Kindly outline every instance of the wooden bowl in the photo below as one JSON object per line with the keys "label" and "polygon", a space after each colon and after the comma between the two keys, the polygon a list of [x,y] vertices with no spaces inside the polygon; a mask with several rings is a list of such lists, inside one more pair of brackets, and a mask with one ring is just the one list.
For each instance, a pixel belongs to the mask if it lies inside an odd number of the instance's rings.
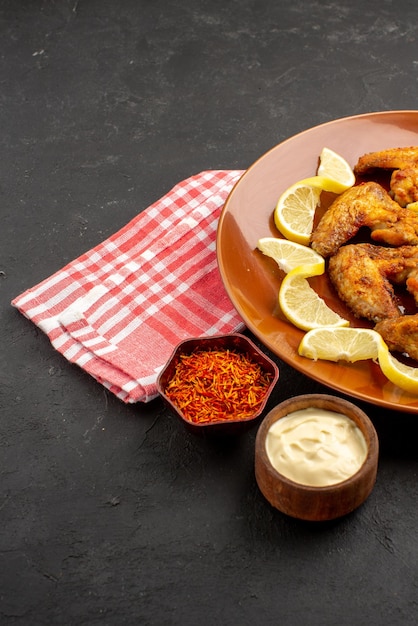
{"label": "wooden bowl", "polygon": [[[255,472],[257,483],[264,496],[273,507],[294,518],[312,521],[322,521],[334,519],[350,513],[362,504],[370,494],[376,481],[379,447],[377,434],[372,423],[365,413],[352,403],[334,396],[323,394],[307,394],[288,399],[281,403],[269,412],[262,422],[257,433],[255,448]],[[357,472],[344,481],[327,486],[309,486],[290,480],[275,469],[269,459],[266,448],[266,437],[271,426],[278,420],[295,411],[313,407],[343,414],[353,420],[363,434],[368,448],[365,460]]]}
{"label": "wooden bowl", "polygon": [[[170,358],[159,375],[157,381],[157,388],[164,401],[183,423],[187,427],[194,432],[217,432],[221,431],[224,433],[235,432],[248,426],[260,417],[279,377],[279,370],[276,364],[261,351],[250,339],[236,332],[235,334],[208,336],[187,339],[179,343],[174,350]],[[189,421],[181,410],[170,400],[166,393],[166,388],[173,375],[182,354],[189,354],[199,350],[225,350],[227,349],[244,353],[254,362],[258,364],[264,372],[270,374],[271,380],[262,402],[250,417],[242,418],[233,415],[227,420],[197,423]]]}

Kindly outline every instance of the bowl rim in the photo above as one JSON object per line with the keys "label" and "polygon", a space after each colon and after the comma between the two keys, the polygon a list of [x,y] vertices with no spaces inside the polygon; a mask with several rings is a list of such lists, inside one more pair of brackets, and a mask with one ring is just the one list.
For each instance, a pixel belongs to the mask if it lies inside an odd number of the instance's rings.
{"label": "bowl rim", "polygon": [[[257,432],[255,445],[256,455],[260,455],[269,472],[288,487],[299,491],[315,493],[328,493],[337,491],[358,480],[377,462],[379,453],[379,442],[376,430],[373,423],[365,412],[356,405],[348,400],[329,394],[313,393],[315,394],[303,394],[286,399],[271,409],[264,418]],[[318,402],[330,405],[319,407],[333,411],[342,413],[354,421],[365,437],[367,448],[367,454],[362,464],[355,473],[342,481],[322,486],[309,485],[292,480],[276,469],[272,464],[266,450],[266,438],[270,427],[277,421],[295,410],[316,406]],[[275,414],[280,410],[292,407],[296,402],[305,405],[282,414],[275,419]],[[352,415],[356,415],[356,419],[352,419]],[[349,414],[340,409],[345,409]]]}

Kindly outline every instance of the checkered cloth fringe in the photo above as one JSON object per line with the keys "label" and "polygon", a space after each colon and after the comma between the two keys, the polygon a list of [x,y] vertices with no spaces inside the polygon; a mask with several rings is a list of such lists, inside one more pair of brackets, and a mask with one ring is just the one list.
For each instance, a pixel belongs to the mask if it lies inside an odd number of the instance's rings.
{"label": "checkered cloth fringe", "polygon": [[14,299],[11,303],[48,335],[53,346],[71,362],[77,364],[124,402],[146,402],[157,396],[156,379],[176,344],[187,337],[234,332],[243,328],[243,322],[233,307],[223,287],[217,266],[216,251],[216,232],[219,215],[229,192],[243,172],[238,170],[202,172],[179,183],[166,195],[139,214],[122,229],[51,276]]}

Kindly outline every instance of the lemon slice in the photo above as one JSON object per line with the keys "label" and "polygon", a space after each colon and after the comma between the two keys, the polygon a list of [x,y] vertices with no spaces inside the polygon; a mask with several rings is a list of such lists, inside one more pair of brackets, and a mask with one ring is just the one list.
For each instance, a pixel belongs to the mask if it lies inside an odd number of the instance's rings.
{"label": "lemon slice", "polygon": [[326,176],[320,175],[316,175],[299,181],[299,184],[303,184],[309,186],[321,189],[321,191],[325,191],[330,192],[337,194],[341,194],[348,189],[347,185],[344,183]]}
{"label": "lemon slice", "polygon": [[343,157],[327,147],[324,147],[320,155],[320,164],[317,171],[318,176],[328,178],[338,182],[347,189],[353,186],[355,182],[355,176],[353,171],[349,164]]}
{"label": "lemon slice", "polygon": [[397,360],[389,351],[386,346],[386,350],[382,348],[379,352],[379,364],[383,373],[392,383],[404,390],[413,394],[418,394],[418,368],[412,367],[404,364]]}
{"label": "lemon slice", "polygon": [[313,226],[314,218],[316,209],[320,202],[321,188],[306,184],[302,182],[297,182],[291,186],[280,196],[274,212],[274,219],[277,229],[289,240],[306,246],[309,242]]}
{"label": "lemon slice", "polygon": [[320,163],[316,176],[306,178],[295,183],[283,192],[279,199],[274,212],[274,220],[277,228],[287,239],[305,245],[309,244],[316,209],[319,205],[321,192],[326,191],[340,194],[355,184],[355,175],[347,161],[341,156],[328,148],[324,147],[320,156]]}
{"label": "lemon slice", "polygon": [[325,270],[325,263],[324,258],[312,249],[308,247],[289,240],[272,237],[264,237],[259,240],[257,244],[258,249],[264,254],[274,259],[279,266],[281,270],[287,273],[302,265],[307,265],[312,266],[312,275],[317,275],[322,274]]}
{"label": "lemon slice", "polygon": [[279,303],[282,311],[286,318],[297,327],[303,330],[309,330],[326,326],[335,327],[346,326],[350,323],[341,317],[328,306],[309,284],[307,277],[316,275],[312,273],[313,266],[300,266],[288,273],[282,281],[279,292]]}
{"label": "lemon slice", "polygon": [[298,351],[299,355],[315,360],[320,359],[332,361],[336,361],[343,360],[351,362],[370,359],[377,361],[379,354],[379,350],[386,347],[381,335],[372,329],[343,327],[339,328],[328,328],[326,327],[312,330],[306,333],[299,345]]}
{"label": "lemon slice", "polygon": [[345,360],[351,362],[361,360],[372,359],[378,362],[383,373],[393,384],[406,391],[413,394],[418,394],[418,368],[412,367],[400,362],[392,355],[380,334],[371,329],[359,328],[333,327],[333,328],[324,327],[311,330],[305,334],[299,345],[298,351],[299,355],[315,360],[320,359],[332,361]]}

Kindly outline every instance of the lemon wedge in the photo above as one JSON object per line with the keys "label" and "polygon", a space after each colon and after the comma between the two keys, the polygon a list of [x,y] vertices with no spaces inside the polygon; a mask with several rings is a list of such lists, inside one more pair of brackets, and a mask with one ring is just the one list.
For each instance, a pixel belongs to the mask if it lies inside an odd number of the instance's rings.
{"label": "lemon wedge", "polygon": [[280,196],[274,212],[274,221],[280,233],[290,240],[306,246],[309,242],[313,226],[315,211],[319,204],[322,191],[332,192],[339,195],[355,184],[355,176],[353,170],[343,157],[328,148],[324,147],[320,155],[320,164],[317,171],[317,175],[300,180],[289,187]]}
{"label": "lemon wedge", "polygon": [[308,277],[321,274],[322,272],[315,273],[312,265],[302,265],[289,272],[282,281],[279,292],[279,303],[282,311],[286,318],[297,327],[305,331],[325,326],[333,327],[346,326],[350,323],[340,316],[330,308],[320,296],[311,287],[307,279]]}
{"label": "lemon wedge", "polygon": [[288,273],[293,270],[302,265],[312,266],[312,275],[318,275],[324,273],[325,269],[325,262],[324,258],[312,249],[308,247],[286,239],[282,239],[274,237],[265,237],[260,239],[257,244],[257,248],[265,255],[274,259],[282,271]]}
{"label": "lemon wedge", "polygon": [[339,183],[347,189],[353,186],[355,182],[355,176],[353,170],[345,159],[340,155],[334,151],[324,146],[320,155],[320,163],[317,172],[318,176],[330,179]]}
{"label": "lemon wedge", "polygon": [[274,213],[274,222],[279,231],[283,235],[289,240],[304,245],[309,243],[314,221],[315,211],[320,202],[321,188],[306,184],[302,182],[298,182],[289,187],[280,197],[276,206]]}
{"label": "lemon wedge", "polygon": [[348,324],[348,322],[332,311],[310,286],[306,278],[323,274],[325,270],[325,262],[323,257],[310,248],[292,241],[271,237],[266,237],[259,240],[257,246],[262,252],[276,261],[279,266],[287,275],[282,282],[279,291],[279,303],[286,318],[299,328],[306,330],[319,326]]}
{"label": "lemon wedge", "polygon": [[320,175],[316,175],[299,181],[299,184],[310,186],[316,188],[318,188],[322,191],[331,192],[336,194],[340,194],[347,190],[351,185],[348,186],[344,183],[326,176]]}
{"label": "lemon wedge", "polygon": [[383,373],[393,384],[404,390],[413,394],[418,394],[418,368],[413,367],[403,364],[394,357],[387,348],[379,351],[379,364]]}
{"label": "lemon wedge", "polygon": [[306,333],[299,345],[298,351],[299,355],[315,360],[320,359],[334,361],[344,360],[350,362],[371,359],[377,362],[379,355],[379,350],[385,349],[386,345],[383,340],[380,334],[371,329],[363,328],[353,328],[349,327],[333,328],[324,327],[312,330]]}
{"label": "lemon wedge", "polygon": [[306,333],[300,343],[298,349],[299,355],[314,360],[319,359],[333,361],[345,360],[351,362],[370,359],[378,362],[383,373],[392,383],[405,391],[414,394],[418,394],[418,368],[409,366],[401,362],[392,355],[380,334],[371,329],[344,327],[325,327],[310,330]]}

